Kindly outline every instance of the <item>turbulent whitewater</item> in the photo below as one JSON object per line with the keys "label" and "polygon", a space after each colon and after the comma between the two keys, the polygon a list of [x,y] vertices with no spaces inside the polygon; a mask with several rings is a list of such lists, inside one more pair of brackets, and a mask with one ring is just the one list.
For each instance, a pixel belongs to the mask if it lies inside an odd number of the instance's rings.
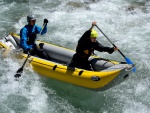
{"label": "turbulent whitewater", "polygon": [[[150,89],[150,51],[149,46],[150,42],[149,38],[150,34],[150,2],[147,0],[12,0],[0,0],[0,37],[4,37],[10,32],[14,32],[19,34],[21,28],[26,24],[26,16],[31,13],[37,16],[37,24],[42,26],[44,17],[49,20],[48,27],[48,33],[44,36],[38,36],[38,39],[71,49],[75,49],[78,40],[81,36],[91,25],[92,21],[97,21],[97,24],[119,49],[136,64],[137,71],[126,81],[115,87],[103,92],[95,92],[69,84],[44,77],[33,72],[28,66],[25,68],[23,76],[18,81],[14,81],[14,75],[16,71],[21,65],[23,61],[15,59],[12,55],[11,56],[4,58],[0,53],[0,113],[150,113],[150,101],[149,97]],[[111,55],[104,53],[94,52],[98,55],[109,59],[124,60],[118,51]],[[112,46],[104,36],[99,31],[99,36],[98,40],[105,45]]]}

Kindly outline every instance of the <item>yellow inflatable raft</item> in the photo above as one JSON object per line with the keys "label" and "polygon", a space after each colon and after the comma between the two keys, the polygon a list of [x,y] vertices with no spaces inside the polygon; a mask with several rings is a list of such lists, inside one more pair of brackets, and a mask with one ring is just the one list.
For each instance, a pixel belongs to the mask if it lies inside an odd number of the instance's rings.
{"label": "yellow inflatable raft", "polygon": [[[97,56],[93,57],[90,57],[89,59],[94,70],[95,71],[90,71],[73,67],[69,67],[68,65],[71,60],[73,55],[76,51],[71,50],[61,47],[55,45],[37,41],[37,46],[41,43],[45,44],[44,45],[43,48],[49,56],[50,56],[51,60],[48,60],[42,59],[36,56],[31,56],[29,59],[30,64],[34,71],[44,76],[45,76],[62,81],[73,84],[79,86],[95,90],[100,90],[100,91],[109,89],[110,88],[124,81],[129,77],[129,73],[133,71],[132,70],[134,66],[132,65],[127,64],[124,62],[113,61],[106,59],[101,58]],[[0,48],[4,48],[6,52],[11,50],[16,51],[20,50],[19,45],[20,39],[19,35],[12,33],[9,34],[9,35],[5,37],[0,40]],[[26,58],[28,54],[23,54],[24,58]]]}

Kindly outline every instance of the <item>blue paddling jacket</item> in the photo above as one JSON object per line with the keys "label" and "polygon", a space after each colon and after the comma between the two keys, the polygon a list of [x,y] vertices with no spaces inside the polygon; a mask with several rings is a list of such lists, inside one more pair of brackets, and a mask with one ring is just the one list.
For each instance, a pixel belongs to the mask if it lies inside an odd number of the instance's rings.
{"label": "blue paddling jacket", "polygon": [[34,47],[35,45],[36,35],[40,33],[41,32],[41,36],[42,35],[46,33],[47,31],[47,23],[43,29],[42,33],[41,30],[42,30],[42,28],[35,24],[36,25],[32,26],[28,24],[29,25],[25,25],[20,31],[20,43],[21,49],[22,47],[24,51],[28,51],[27,50]]}

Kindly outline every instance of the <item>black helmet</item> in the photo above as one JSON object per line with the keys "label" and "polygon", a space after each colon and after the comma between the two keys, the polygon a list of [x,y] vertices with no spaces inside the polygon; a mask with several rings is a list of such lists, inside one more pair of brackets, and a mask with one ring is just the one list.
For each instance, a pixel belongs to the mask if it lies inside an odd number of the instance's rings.
{"label": "black helmet", "polygon": [[28,15],[27,18],[27,22],[30,22],[30,20],[36,20],[35,16],[33,15]]}

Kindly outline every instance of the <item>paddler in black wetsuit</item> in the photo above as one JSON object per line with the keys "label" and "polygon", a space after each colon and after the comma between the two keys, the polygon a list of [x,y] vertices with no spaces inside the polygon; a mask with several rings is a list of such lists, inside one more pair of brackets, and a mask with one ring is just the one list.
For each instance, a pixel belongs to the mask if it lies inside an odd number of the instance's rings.
{"label": "paddler in black wetsuit", "polygon": [[110,47],[106,47],[99,43],[96,39],[98,37],[98,33],[92,28],[96,25],[96,22],[92,22],[92,25],[90,29],[85,32],[79,40],[78,43],[76,50],[76,52],[73,56],[71,63],[68,65],[72,67],[72,66],[75,67],[88,70],[92,70],[91,67],[90,62],[88,60],[90,56],[94,53],[94,50],[96,50],[100,52],[109,52],[107,53],[111,54],[116,50],[118,50],[118,48]]}

